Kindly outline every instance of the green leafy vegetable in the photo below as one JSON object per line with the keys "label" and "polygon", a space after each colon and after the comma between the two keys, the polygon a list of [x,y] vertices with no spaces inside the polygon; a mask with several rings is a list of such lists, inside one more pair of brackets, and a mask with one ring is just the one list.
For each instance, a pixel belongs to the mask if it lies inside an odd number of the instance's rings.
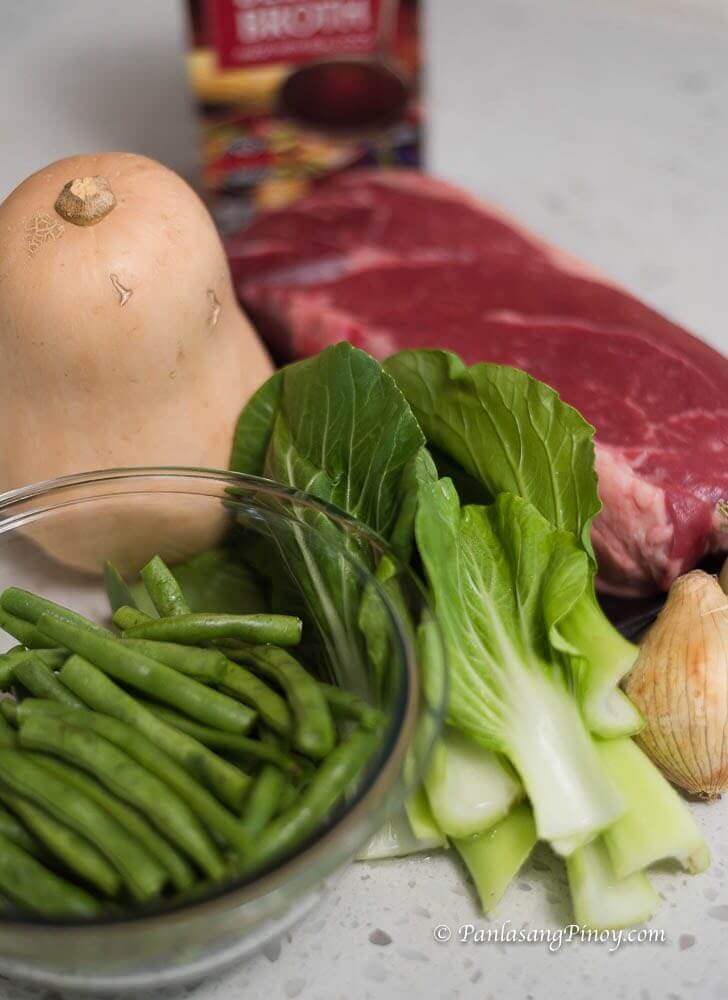
{"label": "green leafy vegetable", "polygon": [[[361,856],[367,858],[399,856],[452,843],[471,872],[485,911],[492,910],[540,837],[566,858],[576,921],[599,929],[627,926],[649,918],[658,901],[643,869],[663,857],[675,857],[691,872],[707,866],[708,851],[687,809],[633,742],[623,737],[640,729],[640,715],[618,687],[637,652],[607,621],[596,600],[591,525],[600,508],[594,464],[593,428],[552,390],[521,371],[484,363],[468,368],[455,356],[441,351],[406,351],[391,358],[384,366],[344,343],[278,372],[253,397],[241,415],[233,449],[233,469],[267,477],[336,505],[377,533],[400,561],[424,567],[449,666],[448,726],[437,745],[423,785],[417,788],[424,745],[431,743],[437,711],[419,731],[403,772],[410,796]],[[288,570],[302,590],[310,616],[330,645],[330,662],[338,661],[337,634],[351,650],[353,636],[376,676],[380,695],[389,675],[389,603],[415,637],[426,705],[441,704],[447,681],[440,636],[430,615],[413,622],[397,561],[366,538],[345,542],[353,561],[342,559],[339,530],[302,500],[293,505],[300,524],[284,530],[272,519],[277,555],[264,544],[254,564],[270,577],[274,609],[278,593],[293,608],[283,577]],[[353,565],[363,562],[377,581],[365,585]]]}
{"label": "green leafy vegetable", "polygon": [[427,836],[419,837],[414,833],[406,812],[403,808],[388,817],[381,828],[357,855],[357,860],[370,861],[396,857],[402,857],[421,852],[440,849],[446,846],[446,839],[442,833],[433,828]]}
{"label": "green leafy vegetable", "polygon": [[451,457],[486,489],[491,499],[506,491],[529,500],[553,526],[574,533],[586,552],[592,554],[589,528],[600,507],[594,463],[593,429],[576,410],[561,401],[556,392],[519,369],[484,363],[467,367],[455,354],[436,350],[403,350],[385,362],[384,368],[395,378],[429,441]]}
{"label": "green leafy vegetable", "polygon": [[410,825],[414,834],[418,841],[432,843],[438,841],[443,846],[447,843],[444,833],[433,815],[427,795],[424,789],[421,785],[405,802],[405,811]]}
{"label": "green leafy vegetable", "polygon": [[568,658],[575,688],[585,719],[593,732],[604,738],[615,738],[634,734],[643,728],[644,721],[640,712],[618,685],[632,667],[637,657],[637,648],[617,631],[608,620],[599,606],[595,595],[592,571],[590,584],[569,615],[564,618],[559,627],[560,648]]}
{"label": "green leafy vegetable", "polygon": [[659,898],[644,872],[638,871],[620,880],[615,876],[603,838],[598,838],[573,853],[567,860],[567,871],[576,924],[597,930],[618,929],[641,923],[649,919],[659,906]]}
{"label": "green leafy vegetable", "polygon": [[483,832],[503,818],[524,795],[522,785],[505,760],[497,754],[478,745],[458,731],[448,727],[442,735],[435,748],[425,778],[425,786],[433,814],[440,829],[449,837],[462,838]]}
{"label": "green leafy vegetable", "polygon": [[255,393],[248,402],[240,415],[234,436],[230,466],[231,470],[251,475],[263,475],[266,461],[266,457],[280,405],[285,368],[273,374]]}
{"label": "green leafy vegetable", "polygon": [[[380,692],[385,680],[388,660],[392,653],[390,646],[392,635],[387,618],[387,610],[381,597],[380,587],[399,614],[401,621],[412,629],[413,625],[401,586],[401,575],[398,567],[389,555],[384,554],[378,563],[375,574],[379,588],[370,583],[364,590],[359,613],[359,626],[365,638],[367,650]],[[421,448],[406,468],[402,490],[402,502],[397,519],[389,540],[390,546],[405,564],[412,558],[414,535],[414,522],[421,488],[437,480],[437,473],[433,461],[425,448]]]}
{"label": "green leafy vegetable", "polygon": [[483,746],[506,755],[515,766],[533,806],[540,838],[554,841],[576,837],[587,839],[615,821],[623,810],[621,799],[606,773],[569,689],[569,678],[549,636],[578,601],[589,581],[589,561],[570,533],[553,528],[528,501],[502,493],[490,507],[461,507],[452,482],[443,479],[422,491],[416,522],[416,537],[434,599],[437,618],[444,635],[451,670],[448,721]]}
{"label": "green leafy vegetable", "polygon": [[412,475],[408,466],[416,459],[425,439],[407,403],[392,379],[373,358],[344,342],[276,373],[252,398],[241,414],[234,439],[232,468],[245,474],[262,475],[301,489],[322,500],[328,501],[372,528],[384,538],[390,538],[400,513],[404,492]]}
{"label": "green leafy vegetable", "polygon": [[[426,463],[423,433],[394,381],[373,358],[344,342],[276,373],[252,398],[239,417],[232,458],[234,471],[267,477],[327,501],[368,526],[406,558],[410,556],[418,479]],[[301,503],[294,508],[302,523],[315,529],[315,534],[294,526],[274,532],[281,562],[297,580],[307,600],[308,611],[328,645],[330,662],[346,659],[336,655],[336,648],[361,639],[360,614],[367,638],[376,645],[377,616],[387,613],[379,596],[362,611],[362,576],[355,571],[354,561],[376,571],[375,546],[340,532],[334,521]],[[373,651],[383,669],[387,649]],[[386,564],[379,571],[384,584],[392,572]],[[342,556],[342,544],[353,560]]]}
{"label": "green leafy vegetable", "polygon": [[219,613],[260,613],[268,610],[265,596],[255,572],[245,565],[240,556],[234,549],[212,549],[172,568],[172,572],[181,588],[193,612],[212,611]]}
{"label": "green leafy vegetable", "polygon": [[687,870],[693,873],[703,872],[710,864],[710,855],[706,844],[689,809],[674,789],[636,744],[630,738],[600,742],[597,747],[609,773],[618,785],[627,805],[625,814],[604,832],[603,839],[616,876],[622,879],[663,859],[676,859]]}
{"label": "green leafy vegetable", "polygon": [[527,803],[521,803],[491,828],[478,835],[452,841],[471,875],[484,911],[490,914],[500,901],[509,885],[528,858],[538,839],[532,811]]}
{"label": "green leafy vegetable", "polygon": [[[528,500],[554,527],[573,533],[596,570],[590,536],[591,522],[600,509],[594,465],[593,428],[552,389],[518,369],[483,363],[467,368],[456,355],[444,351],[410,350],[395,355],[384,364],[406,396],[430,444],[463,470],[469,495],[475,479],[492,499],[507,491]],[[617,685],[633,664],[637,650],[612,627],[599,608],[592,583],[560,625],[561,651],[568,657],[584,715],[593,731],[604,737],[631,734],[642,728],[641,716]]]}

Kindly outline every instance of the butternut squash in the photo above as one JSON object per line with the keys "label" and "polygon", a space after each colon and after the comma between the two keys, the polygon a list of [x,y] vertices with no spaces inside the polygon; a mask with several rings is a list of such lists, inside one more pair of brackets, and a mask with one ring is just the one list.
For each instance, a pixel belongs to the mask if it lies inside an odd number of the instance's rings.
{"label": "butternut squash", "polygon": [[[29,177],[0,206],[0,491],[62,475],[103,468],[176,465],[227,468],[235,420],[248,397],[273,371],[268,355],[236,302],[222,243],[202,202],[181,178],[157,162],[130,153],[102,153],[59,160]],[[145,557],[163,547],[168,558],[181,558],[215,541],[223,518],[212,503],[191,504],[177,526],[174,502],[151,498],[148,511],[117,504],[70,516],[62,533],[57,523],[33,528],[33,536],[52,556],[79,569],[97,571],[105,558],[114,558],[128,568],[138,568]]]}

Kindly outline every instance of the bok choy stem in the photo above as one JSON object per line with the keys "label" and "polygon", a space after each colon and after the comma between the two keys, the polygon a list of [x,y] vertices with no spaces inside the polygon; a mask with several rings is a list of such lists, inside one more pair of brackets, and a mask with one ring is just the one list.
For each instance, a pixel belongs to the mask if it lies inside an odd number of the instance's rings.
{"label": "bok choy stem", "polygon": [[585,842],[615,821],[625,807],[605,770],[571,692],[561,658],[550,642],[552,627],[583,593],[589,569],[587,560],[570,533],[556,530],[530,504],[515,495],[503,494],[489,507],[473,506],[462,508],[451,480],[442,480],[422,489],[416,524],[416,537],[434,599],[437,618],[443,633],[450,666],[449,722],[484,747],[503,753],[516,768],[532,805],[540,838],[565,843],[571,838]]}
{"label": "bok choy stem", "polygon": [[484,911],[488,914],[496,907],[511,882],[528,858],[538,839],[532,812],[527,803],[521,803],[490,829],[480,834],[466,838],[454,839],[453,843],[472,876]]}
{"label": "bok choy stem", "polygon": [[523,786],[505,759],[492,751],[483,748],[455,729],[447,727],[434,749],[425,780],[428,798],[439,827],[450,837],[467,837],[484,831],[503,818],[524,795]]}
{"label": "bok choy stem", "polygon": [[637,745],[629,738],[599,742],[598,749],[609,774],[618,785],[627,805],[625,814],[604,832],[603,839],[616,875],[624,878],[661,860],[675,858],[688,872],[697,873],[705,870],[710,863],[709,850],[687,805]]}
{"label": "bok choy stem", "polygon": [[645,874],[640,870],[622,879],[617,878],[612,867],[608,851],[601,837],[570,854],[566,864],[576,924],[597,930],[620,929],[644,922],[654,914],[659,906],[659,897]]}

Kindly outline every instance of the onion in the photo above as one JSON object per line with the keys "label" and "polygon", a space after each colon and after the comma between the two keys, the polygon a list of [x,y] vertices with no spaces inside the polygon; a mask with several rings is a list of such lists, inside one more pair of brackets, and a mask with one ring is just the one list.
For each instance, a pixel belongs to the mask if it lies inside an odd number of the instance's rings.
{"label": "onion", "polygon": [[708,799],[716,798],[728,785],[728,598],[715,577],[697,569],[677,579],[672,585],[664,608],[642,644],[638,658],[627,682],[627,693],[643,714],[647,725],[636,739],[670,781],[693,795]]}

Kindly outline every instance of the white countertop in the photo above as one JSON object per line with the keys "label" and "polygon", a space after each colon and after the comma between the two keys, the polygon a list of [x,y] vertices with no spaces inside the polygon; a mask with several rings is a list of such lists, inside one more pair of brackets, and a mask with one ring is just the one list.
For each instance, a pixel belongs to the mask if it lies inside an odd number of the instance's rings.
{"label": "white countertop", "polygon": [[[728,8],[725,0],[549,0],[431,0],[429,6],[433,127],[430,164],[437,172],[503,204],[534,229],[593,263],[718,347],[728,351],[726,242],[728,227]],[[666,930],[666,944],[625,945],[611,955],[607,945],[570,944],[553,954],[542,944],[437,944],[432,937],[435,925],[513,926],[551,927],[568,922],[561,870],[544,852],[524,870],[490,923],[479,915],[470,890],[454,860],[445,856],[351,867],[320,910],[281,944],[224,977],[208,980],[194,991],[195,1000],[229,1000],[417,998],[624,998],[628,1000],[728,1000],[728,807],[721,804],[699,807],[716,857],[710,872],[695,879],[669,873],[656,878],[666,901],[651,926]],[[178,0],[3,0],[0,42],[0,198],[31,171],[60,156],[106,148],[133,149],[159,158],[191,177],[196,169],[196,125],[187,95],[183,62],[184,22]],[[6,981],[0,981],[0,998],[14,1000],[27,994]],[[393,940],[383,947],[368,941],[372,929],[384,930]]]}

